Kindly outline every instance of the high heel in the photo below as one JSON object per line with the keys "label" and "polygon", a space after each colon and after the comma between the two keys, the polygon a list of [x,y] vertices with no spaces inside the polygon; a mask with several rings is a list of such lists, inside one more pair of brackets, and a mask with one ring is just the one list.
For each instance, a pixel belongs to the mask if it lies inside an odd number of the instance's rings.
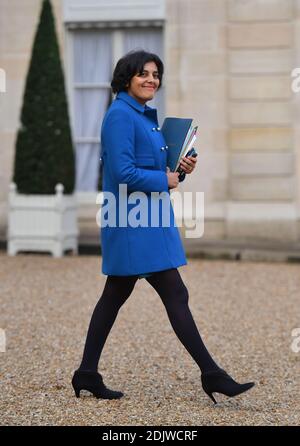
{"label": "high heel", "polygon": [[212,399],[215,404],[217,404],[217,402],[214,397],[212,393],[210,393],[206,392],[208,396]]}
{"label": "high heel", "polygon": [[81,390],[87,390],[93,394],[96,398],[109,399],[116,399],[121,398],[124,394],[121,392],[108,389],[103,382],[103,378],[98,372],[81,370],[75,370],[72,380],[72,385],[74,389],[76,397],[79,398]]}
{"label": "high heel", "polygon": [[76,397],[79,398],[80,396],[80,390],[82,390],[73,386],[74,388]]}
{"label": "high heel", "polygon": [[203,389],[208,396],[212,399],[215,404],[218,404],[213,395],[214,392],[220,393],[230,397],[236,396],[252,388],[255,384],[254,382],[250,382],[242,384],[240,384],[235,381],[228,375],[226,371],[222,369],[217,369],[219,370],[215,370],[202,373],[201,378],[202,385]]}

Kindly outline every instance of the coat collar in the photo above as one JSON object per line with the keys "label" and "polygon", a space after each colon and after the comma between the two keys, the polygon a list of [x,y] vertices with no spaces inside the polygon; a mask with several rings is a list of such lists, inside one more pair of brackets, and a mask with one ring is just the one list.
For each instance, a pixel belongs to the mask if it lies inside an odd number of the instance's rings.
{"label": "coat collar", "polygon": [[125,91],[122,91],[118,93],[117,92],[116,99],[120,99],[123,100],[138,111],[151,118],[155,120],[155,122],[159,122],[157,120],[157,109],[155,108],[150,107],[146,105],[144,106],[141,104],[135,99]]}

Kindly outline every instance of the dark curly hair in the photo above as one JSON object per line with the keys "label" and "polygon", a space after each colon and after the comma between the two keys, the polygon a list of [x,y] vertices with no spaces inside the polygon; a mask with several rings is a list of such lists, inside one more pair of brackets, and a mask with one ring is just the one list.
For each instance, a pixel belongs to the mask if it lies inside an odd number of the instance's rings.
{"label": "dark curly hair", "polygon": [[111,82],[111,86],[113,93],[117,93],[121,91],[128,91],[126,85],[130,83],[131,78],[137,74],[141,74],[144,68],[144,65],[148,62],[153,62],[157,65],[159,82],[158,90],[162,85],[162,80],[164,69],[163,63],[160,58],[156,54],[144,51],[143,49],[139,50],[135,50],[131,51],[126,54],[118,61],[116,65],[113,73],[113,77]]}

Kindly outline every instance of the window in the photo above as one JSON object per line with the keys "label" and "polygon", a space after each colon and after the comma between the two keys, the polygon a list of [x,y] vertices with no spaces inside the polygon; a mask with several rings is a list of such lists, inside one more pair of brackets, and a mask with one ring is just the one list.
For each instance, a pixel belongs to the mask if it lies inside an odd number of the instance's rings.
{"label": "window", "polygon": [[[142,48],[157,54],[163,59],[163,46],[162,29],[158,27],[138,28],[140,27],[120,28],[114,29],[106,28],[102,29],[92,28],[85,29],[81,28],[76,28],[71,31],[70,86],[69,92],[71,96],[70,100],[73,135],[76,152],[76,191],[83,192],[98,191],[99,176],[100,134],[101,125],[104,115],[112,100],[110,84],[113,70],[117,60],[130,50]],[[157,93],[154,99],[146,104],[158,108],[158,116],[160,123],[164,116],[164,86]]]}

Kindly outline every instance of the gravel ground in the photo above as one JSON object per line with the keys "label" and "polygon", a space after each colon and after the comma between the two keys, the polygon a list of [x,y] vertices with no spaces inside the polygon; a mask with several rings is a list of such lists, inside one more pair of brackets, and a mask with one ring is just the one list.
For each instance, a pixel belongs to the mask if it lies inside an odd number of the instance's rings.
{"label": "gravel ground", "polygon": [[125,396],[119,400],[98,400],[87,393],[77,400],[71,386],[71,378],[81,359],[87,329],[92,311],[101,294],[106,278],[101,272],[101,256],[68,256],[57,260],[47,255],[19,253],[14,259],[0,252],[1,328],[6,331],[6,353],[0,353],[0,388],[0,425],[165,425],[191,426],[208,425],[300,425],[299,372],[300,354],[292,351],[292,330],[300,326],[300,265],[285,263],[262,263],[191,259],[179,270],[189,290],[189,304],[200,333],[216,361],[238,381],[255,380],[256,386],[248,392],[235,398],[215,394],[219,404],[215,406],[202,390],[199,369],[175,335],[159,297],[146,280],[139,280],[131,296],[121,310],[104,347],[98,368],[107,386],[124,392]]}

